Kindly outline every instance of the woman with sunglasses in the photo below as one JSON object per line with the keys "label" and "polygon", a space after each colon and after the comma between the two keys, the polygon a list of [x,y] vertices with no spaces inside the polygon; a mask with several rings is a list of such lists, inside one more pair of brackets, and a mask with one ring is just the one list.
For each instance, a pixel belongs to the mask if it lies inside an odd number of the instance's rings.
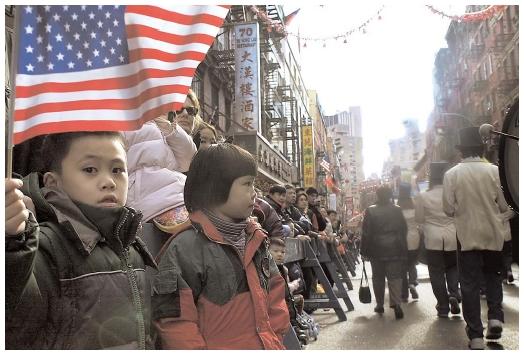
{"label": "woman with sunglasses", "polygon": [[129,179],[128,196],[127,206],[143,211],[143,222],[152,222],[160,230],[169,233],[187,219],[188,214],[185,208],[183,194],[186,177],[183,173],[189,170],[190,163],[197,150],[190,133],[193,128],[195,118],[188,113],[196,114],[198,110],[198,101],[192,101],[197,99],[191,89],[183,107],[176,116],[179,119],[171,120],[172,113],[167,113],[151,121],[145,123],[139,130],[123,132],[126,143]]}
{"label": "woman with sunglasses", "polygon": [[177,124],[189,135],[193,135],[195,127],[199,127],[201,122],[204,122],[199,115],[200,109],[199,102],[194,92],[190,89],[186,99],[183,106],[179,110],[171,111],[168,115],[168,120]]}

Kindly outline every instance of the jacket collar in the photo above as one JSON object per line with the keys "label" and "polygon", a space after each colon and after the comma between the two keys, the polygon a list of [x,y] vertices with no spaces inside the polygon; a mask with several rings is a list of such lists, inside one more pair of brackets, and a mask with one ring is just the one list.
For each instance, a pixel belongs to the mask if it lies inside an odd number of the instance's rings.
{"label": "jacket collar", "polygon": [[482,162],[486,163],[487,162],[484,158],[476,157],[467,157],[469,158],[464,158],[462,161],[462,163],[475,162]]}
{"label": "jacket collar", "polygon": [[[263,231],[261,226],[249,217],[247,226],[245,230],[247,235],[246,246],[244,253],[244,259],[243,263],[246,264],[252,259],[256,251],[264,240],[267,239],[267,235]],[[201,211],[195,211],[190,214],[189,217],[195,229],[201,232],[211,241],[222,244],[229,244],[218,231],[205,214]]]}

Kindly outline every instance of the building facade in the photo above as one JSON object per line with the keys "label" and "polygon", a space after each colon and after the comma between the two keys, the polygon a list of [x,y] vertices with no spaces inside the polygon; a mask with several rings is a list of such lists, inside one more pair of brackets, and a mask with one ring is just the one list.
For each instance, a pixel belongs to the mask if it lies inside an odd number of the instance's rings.
{"label": "building facade", "polygon": [[[442,160],[456,162],[459,158],[454,147],[458,139],[457,133],[460,128],[470,126],[479,126],[484,123],[491,123],[496,130],[500,130],[509,107],[515,103],[518,98],[519,74],[518,70],[519,56],[519,20],[518,5],[509,5],[493,16],[483,21],[471,22],[462,22],[452,21],[446,35],[448,47],[441,49],[435,59],[434,76],[434,110],[428,122],[428,162]],[[497,138],[489,146],[488,158],[494,162],[498,154]],[[481,11],[485,6],[469,5],[465,12]]]}

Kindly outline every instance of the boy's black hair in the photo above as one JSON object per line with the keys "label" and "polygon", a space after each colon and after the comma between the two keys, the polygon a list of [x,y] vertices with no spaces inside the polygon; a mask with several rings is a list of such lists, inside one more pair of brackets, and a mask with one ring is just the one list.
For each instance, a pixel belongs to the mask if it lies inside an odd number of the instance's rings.
{"label": "boy's black hair", "polygon": [[280,238],[270,238],[270,246],[273,245],[275,245],[280,246],[285,248],[286,246],[285,242]]}
{"label": "boy's black hair", "polygon": [[327,211],[328,215],[331,214],[336,214],[338,213],[334,210],[330,209],[328,210]]}
{"label": "boy's black hair", "polygon": [[295,187],[289,184],[286,184],[285,187],[286,190],[291,189],[295,189]]}
{"label": "boy's black hair", "polygon": [[286,192],[286,188],[281,185],[272,185],[269,190],[269,194],[277,193],[281,194],[285,194]]}
{"label": "boy's black hair", "polygon": [[42,161],[42,173],[51,172],[61,173],[61,166],[62,162],[69,152],[72,142],[77,139],[89,136],[94,136],[109,137],[119,139],[124,147],[124,139],[120,132],[116,131],[82,131],[80,132],[71,132],[51,134],[45,136],[40,153]]}
{"label": "boy's black hair", "polygon": [[198,151],[190,165],[184,189],[184,195],[185,205],[188,211],[192,212],[206,208],[212,208],[222,204],[227,201],[232,183],[238,178],[244,176],[257,176],[257,165],[256,161],[250,153],[238,146],[227,143],[212,145],[209,148]]}
{"label": "boy's black hair", "polygon": [[314,194],[318,195],[318,193],[317,189],[313,187],[310,187],[305,191],[307,195],[311,195]]}
{"label": "boy's black hair", "polygon": [[300,192],[304,192],[306,190],[302,187],[298,187],[297,189],[296,187],[296,192],[297,196]]}

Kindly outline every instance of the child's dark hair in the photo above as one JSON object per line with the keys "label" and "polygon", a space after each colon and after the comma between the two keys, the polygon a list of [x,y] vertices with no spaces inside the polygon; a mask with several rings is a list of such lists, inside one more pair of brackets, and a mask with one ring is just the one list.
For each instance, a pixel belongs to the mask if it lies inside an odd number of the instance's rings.
{"label": "child's dark hair", "polygon": [[250,153],[238,146],[227,143],[222,143],[210,146],[208,149],[198,151],[192,161],[188,172],[184,190],[184,195],[185,205],[188,211],[192,212],[206,208],[215,207],[224,203],[227,201],[232,183],[238,178],[244,176],[257,176],[257,166],[256,161]]}
{"label": "child's dark hair", "polygon": [[286,246],[285,242],[280,238],[270,238],[270,247],[271,245],[275,245],[286,248]]}
{"label": "child's dark hair", "polygon": [[281,185],[272,185],[269,190],[269,194],[277,193],[281,194],[285,194],[286,192],[286,188]]}
{"label": "child's dark hair", "polygon": [[89,136],[109,137],[119,140],[124,147],[124,139],[120,132],[116,131],[83,131],[79,132],[72,132],[52,134],[45,136],[40,153],[43,165],[41,173],[50,172],[54,172],[61,173],[61,166],[62,162],[69,152],[72,142],[77,139]]}

